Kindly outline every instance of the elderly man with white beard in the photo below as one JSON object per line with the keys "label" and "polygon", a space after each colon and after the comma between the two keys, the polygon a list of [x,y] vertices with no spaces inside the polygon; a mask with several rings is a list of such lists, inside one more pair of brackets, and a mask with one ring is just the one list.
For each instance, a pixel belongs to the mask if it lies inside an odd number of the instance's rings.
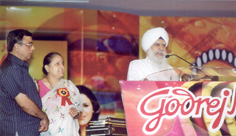
{"label": "elderly man with white beard", "polygon": [[[163,70],[172,69],[173,67],[169,65],[167,60],[165,56],[167,51],[166,48],[168,44],[169,38],[168,34],[165,29],[161,27],[156,27],[158,28],[152,28],[145,32],[142,38],[142,47],[143,49],[146,53],[146,58],[144,59],[134,60],[130,62],[128,71],[127,80],[131,81],[146,80],[164,81],[169,80],[173,81],[173,80],[177,81],[178,77],[174,70],[169,70],[165,72],[159,73],[158,72]],[[156,75],[152,77],[151,76],[151,75],[156,73]],[[152,78],[147,78],[147,76],[149,76]]]}

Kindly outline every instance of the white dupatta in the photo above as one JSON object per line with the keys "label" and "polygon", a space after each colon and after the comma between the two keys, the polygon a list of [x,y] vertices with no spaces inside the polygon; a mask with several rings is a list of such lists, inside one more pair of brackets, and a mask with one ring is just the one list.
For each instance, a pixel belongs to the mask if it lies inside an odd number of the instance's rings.
{"label": "white dupatta", "polygon": [[59,83],[44,96],[43,95],[42,101],[43,107],[43,111],[47,114],[50,121],[49,128],[47,132],[43,132],[39,135],[44,136],[79,136],[79,132],[78,134],[79,128],[78,119],[73,119],[69,114],[69,110],[71,107],[75,107],[78,111],[82,111],[82,106],[80,100],[80,95],[79,91],[73,83],[69,80],[61,79]]}

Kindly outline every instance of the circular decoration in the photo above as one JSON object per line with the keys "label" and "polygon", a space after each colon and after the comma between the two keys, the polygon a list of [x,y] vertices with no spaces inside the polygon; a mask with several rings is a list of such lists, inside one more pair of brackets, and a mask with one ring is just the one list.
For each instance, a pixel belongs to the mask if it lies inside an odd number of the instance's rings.
{"label": "circular decoration", "polygon": [[65,106],[66,101],[70,106],[72,103],[68,97],[70,96],[69,91],[65,88],[59,88],[57,91],[57,93],[60,97],[61,95],[62,100],[61,98],[61,106]]}

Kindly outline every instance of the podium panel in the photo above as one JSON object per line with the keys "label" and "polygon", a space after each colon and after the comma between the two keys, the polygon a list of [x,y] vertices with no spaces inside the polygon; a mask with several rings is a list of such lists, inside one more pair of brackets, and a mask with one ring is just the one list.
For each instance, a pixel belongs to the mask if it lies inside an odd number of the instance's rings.
{"label": "podium panel", "polygon": [[219,135],[236,135],[236,93],[236,82],[226,81],[120,81],[122,92],[122,97],[125,113],[126,123],[128,134],[130,136],[145,136],[149,135],[158,136],[171,136],[176,135],[180,136]]}

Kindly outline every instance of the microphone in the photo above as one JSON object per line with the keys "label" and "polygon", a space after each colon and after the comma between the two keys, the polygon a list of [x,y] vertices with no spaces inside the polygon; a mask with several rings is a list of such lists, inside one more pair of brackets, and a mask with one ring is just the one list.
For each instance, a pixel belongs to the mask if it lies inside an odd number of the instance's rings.
{"label": "microphone", "polygon": [[[198,70],[204,74],[204,78],[202,79],[206,78],[205,79],[211,78],[209,79],[215,81],[217,81],[215,78],[210,76],[204,72],[194,64],[191,63],[179,56],[175,54],[169,54],[171,55],[167,55],[164,57],[169,58],[171,56],[175,56],[184,61],[191,65],[191,66],[196,68]],[[195,81],[200,80],[198,79],[196,80],[195,78]],[[185,76],[187,75],[182,75]],[[184,80],[187,81],[189,80]],[[188,78],[189,78],[189,77],[188,76]],[[213,79],[214,79],[215,80],[213,80]]]}
{"label": "microphone", "polygon": [[169,58],[171,56],[175,56],[186,62],[192,66],[196,67],[196,65],[191,63],[179,56],[175,54],[169,54],[171,55],[167,55],[164,57]]}

